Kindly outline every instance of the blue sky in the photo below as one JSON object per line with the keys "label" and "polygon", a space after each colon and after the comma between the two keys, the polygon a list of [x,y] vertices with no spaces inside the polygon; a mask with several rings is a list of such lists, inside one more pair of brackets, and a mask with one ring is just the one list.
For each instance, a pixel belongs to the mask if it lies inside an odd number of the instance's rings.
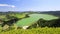
{"label": "blue sky", "polygon": [[51,11],[60,10],[60,0],[0,0],[0,11],[27,11],[31,10],[32,11]]}

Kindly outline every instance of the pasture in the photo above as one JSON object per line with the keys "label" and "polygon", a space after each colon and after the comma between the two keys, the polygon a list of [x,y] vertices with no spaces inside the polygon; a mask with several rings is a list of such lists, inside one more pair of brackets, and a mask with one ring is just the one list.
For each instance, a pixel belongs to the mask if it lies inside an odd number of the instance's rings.
{"label": "pasture", "polygon": [[50,20],[59,18],[51,15],[45,14],[30,14],[29,16],[31,17],[25,18],[23,19],[18,21],[16,24],[17,26],[21,27],[25,26],[29,26],[35,23],[37,23],[35,22],[42,18],[45,20]]}

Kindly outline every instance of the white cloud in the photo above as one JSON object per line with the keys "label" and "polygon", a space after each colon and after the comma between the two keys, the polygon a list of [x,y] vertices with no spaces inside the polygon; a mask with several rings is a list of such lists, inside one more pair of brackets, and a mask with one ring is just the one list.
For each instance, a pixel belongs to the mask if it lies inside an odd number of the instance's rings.
{"label": "white cloud", "polygon": [[0,4],[0,6],[12,7],[12,8],[16,7],[14,5],[4,4]]}

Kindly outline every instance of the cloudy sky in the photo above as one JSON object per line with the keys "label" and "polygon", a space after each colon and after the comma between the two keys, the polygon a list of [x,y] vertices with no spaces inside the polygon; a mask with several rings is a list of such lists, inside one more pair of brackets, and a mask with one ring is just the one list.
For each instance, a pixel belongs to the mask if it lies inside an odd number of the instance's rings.
{"label": "cloudy sky", "polygon": [[0,0],[0,11],[30,11],[28,10],[37,11],[51,11],[60,10],[60,0]]}

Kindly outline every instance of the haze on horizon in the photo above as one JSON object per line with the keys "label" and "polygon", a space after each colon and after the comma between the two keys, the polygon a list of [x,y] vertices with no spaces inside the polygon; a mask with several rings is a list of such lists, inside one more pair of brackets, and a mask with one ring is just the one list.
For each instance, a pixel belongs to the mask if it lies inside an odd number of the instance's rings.
{"label": "haze on horizon", "polygon": [[51,11],[60,10],[60,0],[0,0],[0,11]]}

